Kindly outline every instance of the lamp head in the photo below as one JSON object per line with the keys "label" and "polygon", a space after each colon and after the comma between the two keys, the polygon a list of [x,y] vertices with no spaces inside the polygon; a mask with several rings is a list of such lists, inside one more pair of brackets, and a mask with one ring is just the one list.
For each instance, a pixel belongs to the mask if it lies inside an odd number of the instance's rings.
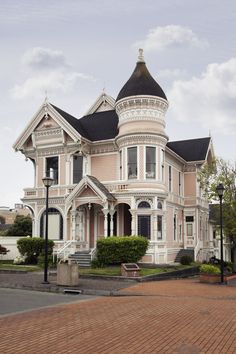
{"label": "lamp head", "polygon": [[220,199],[221,197],[222,199],[223,194],[225,189],[223,184],[221,182],[216,188],[217,193]]}
{"label": "lamp head", "polygon": [[42,179],[44,186],[49,188],[50,187],[52,186],[54,179],[50,177],[46,177],[48,176],[45,177]]}

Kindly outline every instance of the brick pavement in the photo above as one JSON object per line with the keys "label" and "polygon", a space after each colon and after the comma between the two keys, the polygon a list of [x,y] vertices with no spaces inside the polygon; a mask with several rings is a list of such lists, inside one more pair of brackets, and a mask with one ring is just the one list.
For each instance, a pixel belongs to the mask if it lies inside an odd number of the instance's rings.
{"label": "brick pavement", "polygon": [[122,354],[183,353],[187,354],[196,353],[236,353],[236,289],[218,285],[200,284],[197,279],[187,279],[158,282],[143,283],[132,286],[124,290],[131,296],[111,297],[103,297],[88,302],[68,304],[0,318],[0,352],[6,354],[10,353],[35,354],[39,353],[98,354]]}

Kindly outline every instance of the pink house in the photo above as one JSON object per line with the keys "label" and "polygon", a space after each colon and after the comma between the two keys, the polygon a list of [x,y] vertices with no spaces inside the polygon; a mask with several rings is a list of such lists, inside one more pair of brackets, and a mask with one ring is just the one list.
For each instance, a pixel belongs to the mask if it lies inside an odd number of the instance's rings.
{"label": "pink house", "polygon": [[165,130],[165,115],[169,105],[165,93],[149,72],[144,61],[142,50],[140,50],[137,64],[130,78],[121,89],[116,100],[103,92],[83,117],[78,119],[54,105],[45,101],[15,143],[14,149],[21,152],[32,161],[35,172],[34,188],[26,188],[22,200],[33,212],[33,235],[44,237],[45,201],[45,188],[41,180],[47,173],[54,177],[54,184],[49,190],[49,237],[55,241],[58,254],[70,254],[75,252],[93,254],[96,247],[96,241],[101,237],[128,235],[142,235],[150,239],[150,246],[146,255],[141,261],[151,263],[168,263],[176,261],[181,253],[190,253],[197,259],[204,259],[213,253],[213,242],[209,239],[208,224],[209,209],[197,179],[197,174],[202,165],[213,158],[212,138],[208,137],[170,142]]}

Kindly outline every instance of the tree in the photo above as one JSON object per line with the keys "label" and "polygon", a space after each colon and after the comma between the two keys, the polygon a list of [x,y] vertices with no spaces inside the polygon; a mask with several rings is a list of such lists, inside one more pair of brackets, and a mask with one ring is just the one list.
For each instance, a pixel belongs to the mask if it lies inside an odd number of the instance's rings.
{"label": "tree", "polygon": [[14,222],[7,231],[6,234],[6,236],[24,236],[31,235],[32,233],[32,220],[30,216],[17,215]]}
{"label": "tree", "polygon": [[1,214],[0,217],[0,224],[5,224],[5,219]]}
{"label": "tree", "polygon": [[[235,185],[236,177],[236,168],[229,162],[222,159],[215,159],[210,163],[206,164],[201,170],[198,175],[198,180],[205,196],[209,202],[219,202],[219,198],[217,193],[216,188],[219,183],[223,184],[225,188],[223,198],[223,224],[224,234],[228,239],[232,245],[233,253],[235,253],[236,249],[236,189]],[[216,209],[215,220],[218,225],[220,224],[219,215]],[[236,260],[234,256],[234,264]]]}

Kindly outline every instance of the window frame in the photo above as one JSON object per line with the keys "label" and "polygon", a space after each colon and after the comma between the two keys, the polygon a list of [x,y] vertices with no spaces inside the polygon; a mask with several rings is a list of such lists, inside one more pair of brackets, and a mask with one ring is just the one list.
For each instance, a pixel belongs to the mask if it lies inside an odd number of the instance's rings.
{"label": "window frame", "polygon": [[[127,148],[127,179],[130,180],[134,180],[138,179],[138,147],[136,146],[132,146]],[[136,162],[129,162],[129,153],[131,150],[136,151]],[[135,175],[132,170],[135,169],[136,171]],[[129,174],[129,170],[131,169],[131,174]]]}
{"label": "window frame", "polygon": [[[148,180],[152,179],[156,179],[157,173],[156,168],[157,170],[157,154],[156,147],[154,146],[145,146],[145,179],[149,179]],[[154,151],[153,161],[151,162],[147,162],[147,158],[148,150],[150,151]],[[149,167],[154,166],[153,171],[151,167],[149,171],[147,171],[147,167],[149,166]],[[147,175],[149,174],[150,176]]]}
{"label": "window frame", "polygon": [[[53,185],[59,185],[60,183],[59,184],[60,172],[59,174],[60,166],[60,159],[58,155],[55,155],[51,156],[46,156],[45,159],[44,166],[45,170],[45,174],[44,175],[48,177],[51,177],[51,168],[53,171],[53,177],[52,175],[54,182],[53,180]],[[57,158],[57,170],[56,170],[52,167],[50,167],[48,168],[47,164],[49,159],[54,159],[52,158]],[[55,180],[54,175],[54,171],[58,171],[57,172],[57,177]]]}

